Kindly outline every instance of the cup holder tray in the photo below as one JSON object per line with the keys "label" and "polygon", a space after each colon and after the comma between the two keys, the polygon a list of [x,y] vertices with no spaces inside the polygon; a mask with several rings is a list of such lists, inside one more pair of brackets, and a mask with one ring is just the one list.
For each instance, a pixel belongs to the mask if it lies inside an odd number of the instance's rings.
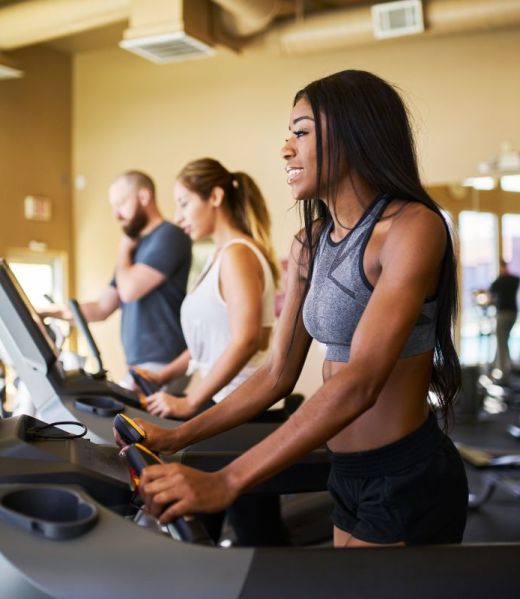
{"label": "cup holder tray", "polygon": [[10,522],[32,533],[49,539],[62,540],[73,538],[82,535],[94,526],[98,518],[98,511],[96,506],[85,499],[75,490],[53,486],[30,486],[26,487],[4,490],[0,490],[0,518]]}

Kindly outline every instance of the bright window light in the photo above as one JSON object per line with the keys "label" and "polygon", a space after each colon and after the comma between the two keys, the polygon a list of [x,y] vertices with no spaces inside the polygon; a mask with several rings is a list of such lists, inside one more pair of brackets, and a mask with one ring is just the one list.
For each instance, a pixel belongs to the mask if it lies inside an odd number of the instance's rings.
{"label": "bright window light", "polygon": [[462,184],[466,187],[472,187],[479,190],[491,190],[495,188],[496,184],[494,177],[488,176],[482,177],[473,177],[465,179]]}
{"label": "bright window light", "polygon": [[501,177],[500,181],[500,185],[502,190],[512,192],[520,192],[520,174],[515,175],[506,175]]}

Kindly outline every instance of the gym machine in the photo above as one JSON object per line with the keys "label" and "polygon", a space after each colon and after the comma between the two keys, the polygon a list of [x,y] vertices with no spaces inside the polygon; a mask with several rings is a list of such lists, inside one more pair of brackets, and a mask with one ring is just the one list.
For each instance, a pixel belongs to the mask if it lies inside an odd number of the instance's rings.
{"label": "gym machine", "polygon": [[[154,596],[193,598],[240,599],[334,596],[387,598],[393,597],[433,599],[469,595],[477,599],[498,596],[505,599],[515,597],[520,577],[517,567],[520,545],[442,546],[352,550],[336,550],[329,548],[222,548],[174,540],[159,530],[139,526],[130,518],[134,497],[130,488],[126,461],[119,456],[116,448],[97,445],[57,428],[46,426],[35,418],[23,416],[0,421],[0,572],[3,594],[11,599],[43,599],[49,597],[88,599],[114,596],[136,599],[153,592]],[[267,485],[289,486],[281,473],[277,482],[267,481]],[[218,456],[221,466],[227,456]],[[181,452],[177,459],[188,459]]]}

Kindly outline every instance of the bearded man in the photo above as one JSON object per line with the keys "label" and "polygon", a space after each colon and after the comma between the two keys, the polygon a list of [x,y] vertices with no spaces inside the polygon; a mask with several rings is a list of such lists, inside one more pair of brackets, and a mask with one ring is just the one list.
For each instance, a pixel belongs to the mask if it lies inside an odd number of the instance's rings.
{"label": "bearded man", "polygon": [[[191,262],[191,240],[180,228],[165,220],[156,203],[155,186],[151,178],[143,172],[132,170],[119,175],[109,187],[109,200],[114,216],[122,224],[122,233],[114,275],[111,281],[96,301],[84,302],[80,304],[87,322],[103,321],[120,308],[122,313],[121,324],[121,338],[128,366],[138,366],[155,371],[161,369],[186,349],[180,322],[180,307],[186,293],[187,280]],[[49,306],[43,315],[69,319],[71,315],[68,309],[62,306]],[[177,381],[177,386],[183,386],[183,381]]]}

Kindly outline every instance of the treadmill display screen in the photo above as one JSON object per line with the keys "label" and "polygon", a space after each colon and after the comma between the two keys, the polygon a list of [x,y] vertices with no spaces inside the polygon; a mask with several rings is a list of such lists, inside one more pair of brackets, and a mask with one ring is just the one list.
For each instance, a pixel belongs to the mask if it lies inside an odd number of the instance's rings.
{"label": "treadmill display screen", "polygon": [[44,364],[49,368],[58,358],[58,350],[46,330],[40,317],[34,308],[5,260],[0,258],[0,326],[0,343],[2,340],[1,335],[7,333],[14,340],[20,352],[27,361],[33,364]]}

